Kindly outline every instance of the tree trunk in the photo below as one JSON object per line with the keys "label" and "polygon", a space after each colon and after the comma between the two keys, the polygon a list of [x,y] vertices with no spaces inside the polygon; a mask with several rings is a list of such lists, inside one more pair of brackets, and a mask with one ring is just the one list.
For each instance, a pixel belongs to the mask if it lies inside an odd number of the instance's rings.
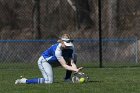
{"label": "tree trunk", "polygon": [[35,39],[41,39],[41,35],[40,26],[40,0],[33,0],[33,6],[34,4],[33,9],[33,34]]}
{"label": "tree trunk", "polygon": [[108,6],[109,13],[107,14],[109,14],[108,18],[109,18],[108,22],[109,20],[109,24],[107,25],[109,25],[108,32],[110,34],[107,34],[111,37],[114,37],[115,33],[116,31],[117,33],[117,22],[116,24],[117,16],[117,0],[110,0],[109,5],[108,3],[109,7]]}
{"label": "tree trunk", "polygon": [[90,11],[91,13],[90,9],[89,0],[76,0],[76,4],[77,14],[77,18],[79,26],[80,27],[82,25],[86,25],[84,26],[89,27],[93,26],[93,22],[91,18],[90,17]]}

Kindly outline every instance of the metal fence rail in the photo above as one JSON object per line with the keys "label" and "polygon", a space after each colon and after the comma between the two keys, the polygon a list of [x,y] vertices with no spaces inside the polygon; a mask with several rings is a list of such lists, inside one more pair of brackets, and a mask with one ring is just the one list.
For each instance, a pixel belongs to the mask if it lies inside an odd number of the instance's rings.
{"label": "metal fence rail", "polygon": [[[56,40],[0,40],[0,59],[0,63],[36,63],[36,62],[43,51],[44,51],[51,46],[51,45],[56,43]],[[118,64],[119,66],[124,65],[136,65],[138,64],[138,60],[137,45],[137,39],[134,38],[130,39],[123,39],[113,38],[107,39],[103,39],[103,64],[104,66],[114,65]],[[81,64],[91,64],[94,66],[98,66],[99,62],[99,40],[97,39],[75,39],[74,45],[75,45],[78,56],[78,63]]]}

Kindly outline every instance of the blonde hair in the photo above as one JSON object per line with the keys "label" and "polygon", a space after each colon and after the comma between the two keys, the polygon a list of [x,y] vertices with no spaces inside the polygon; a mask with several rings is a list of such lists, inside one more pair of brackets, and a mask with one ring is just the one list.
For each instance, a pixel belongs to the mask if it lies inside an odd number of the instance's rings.
{"label": "blonde hair", "polygon": [[63,34],[61,38],[65,38],[70,39],[72,37],[68,34]]}
{"label": "blonde hair", "polygon": [[60,37],[60,40],[59,38],[57,42],[60,43],[64,42],[61,40],[61,38],[71,39],[70,38],[72,37],[68,34],[64,34]]}

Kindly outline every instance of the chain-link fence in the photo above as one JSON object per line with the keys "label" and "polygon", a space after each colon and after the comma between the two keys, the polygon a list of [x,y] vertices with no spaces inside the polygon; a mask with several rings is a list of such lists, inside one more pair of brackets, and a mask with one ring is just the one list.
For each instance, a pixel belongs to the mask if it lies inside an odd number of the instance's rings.
{"label": "chain-link fence", "polygon": [[[78,63],[89,64],[95,66],[99,66],[99,32],[98,27],[99,13],[98,0],[0,0],[0,40],[1,38],[0,45],[0,51],[1,49],[0,56],[0,63],[33,63],[37,61],[40,54],[50,46],[56,42],[51,42],[45,40],[56,39],[64,33],[70,33],[75,40],[75,45],[77,49],[78,57]],[[102,42],[103,51],[102,49],[103,57],[103,66],[132,66],[139,65],[139,39],[140,33],[139,35],[140,25],[140,11],[139,0],[101,0],[101,12],[102,38],[103,44]],[[40,39],[44,41],[34,41],[36,39]],[[8,41],[12,39],[14,41]]]}
{"label": "chain-link fence", "polygon": [[[140,2],[139,0],[103,0],[102,3],[101,9],[102,19],[102,38],[120,38],[117,40],[113,41],[113,42],[109,40],[109,42],[103,42],[103,46],[104,48],[105,46],[105,51],[103,47],[103,52],[102,50],[103,55],[103,62],[104,66],[108,66],[104,64],[108,63],[114,65],[119,64],[122,66],[130,66],[129,63],[134,66],[135,65],[139,65],[139,40],[140,20],[139,22],[140,16],[140,8],[138,5]],[[114,48],[111,48],[112,47]]]}
{"label": "chain-link fence", "polygon": [[[35,64],[36,66],[37,61],[41,54],[43,52],[53,44],[54,44],[58,41],[57,40],[53,40],[52,39],[48,40],[0,40],[0,48],[1,52],[0,53],[1,57],[0,62],[3,64],[22,64],[26,63],[32,65],[30,64]],[[138,59],[139,61],[138,54],[138,42],[136,38],[126,38],[124,39],[112,38],[110,39],[103,39],[103,50],[102,48],[103,56],[103,66],[110,66],[114,67],[125,66],[132,66],[139,65]],[[99,40],[97,39],[75,39],[74,45],[76,46],[76,52],[78,56],[78,60],[77,64],[87,66],[93,67],[94,66],[98,67],[100,63],[99,60]],[[3,69],[3,66],[2,67]]]}

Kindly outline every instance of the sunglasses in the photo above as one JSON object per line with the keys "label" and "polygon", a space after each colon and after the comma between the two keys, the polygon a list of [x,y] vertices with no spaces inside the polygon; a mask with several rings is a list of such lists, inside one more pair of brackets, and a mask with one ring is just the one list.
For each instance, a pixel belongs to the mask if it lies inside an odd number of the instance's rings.
{"label": "sunglasses", "polygon": [[75,41],[73,40],[63,40],[64,42],[69,43]]}

